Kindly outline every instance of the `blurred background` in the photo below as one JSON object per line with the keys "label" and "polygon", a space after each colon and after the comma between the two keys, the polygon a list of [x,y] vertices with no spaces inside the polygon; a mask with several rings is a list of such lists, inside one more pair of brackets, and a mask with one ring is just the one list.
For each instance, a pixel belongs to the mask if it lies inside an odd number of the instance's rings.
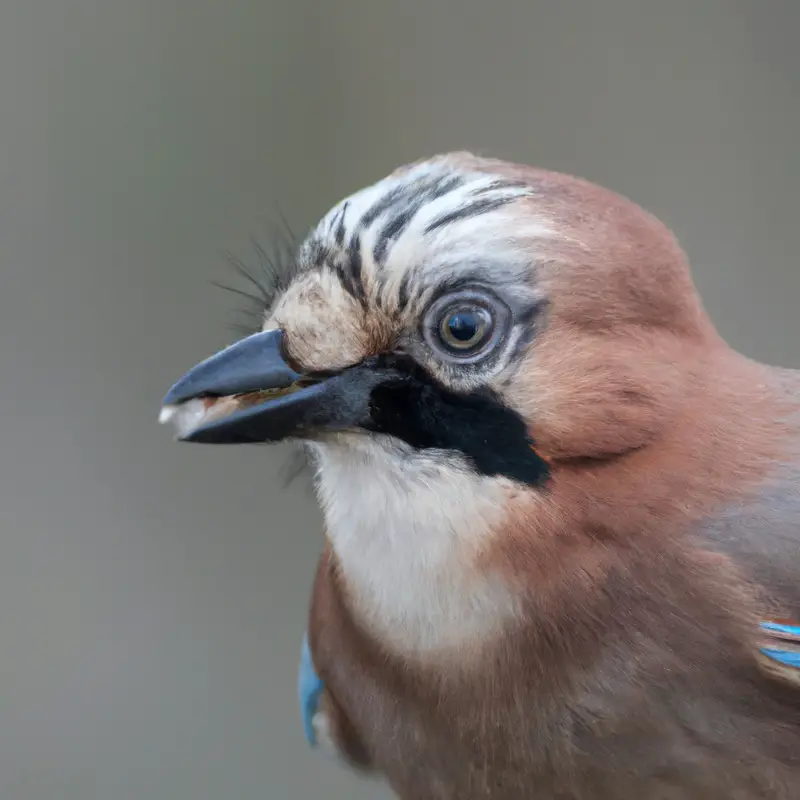
{"label": "blurred background", "polygon": [[235,299],[211,284],[233,278],[225,253],[257,265],[250,236],[266,246],[281,212],[299,236],[337,200],[409,160],[460,147],[581,175],[628,195],[669,223],[688,250],[706,304],[727,339],[749,356],[800,367],[800,272],[797,256],[800,114],[800,4],[795,0],[434,1],[148,0],[5,0],[0,6],[0,428],[0,793],[3,800],[285,800],[387,798],[383,788],[356,780],[305,745],[295,706],[295,670],[321,531],[316,503],[304,478],[283,489],[283,450],[176,446],[156,421],[161,395],[186,368],[230,341]]}

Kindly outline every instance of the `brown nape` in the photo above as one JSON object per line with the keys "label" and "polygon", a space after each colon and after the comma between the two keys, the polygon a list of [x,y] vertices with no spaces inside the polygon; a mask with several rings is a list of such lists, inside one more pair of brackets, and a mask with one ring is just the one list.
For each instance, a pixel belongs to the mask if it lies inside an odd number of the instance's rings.
{"label": "brown nape", "polygon": [[[485,551],[486,568],[499,568],[530,588],[538,603],[566,603],[565,598],[600,591],[612,570],[625,569],[637,559],[674,558],[690,564],[695,557],[686,536],[700,521],[757,493],[777,463],[793,459],[796,435],[786,422],[798,405],[782,389],[773,370],[735,353],[718,335],[697,294],[686,257],[670,231],[660,221],[623,197],[579,179],[492,161],[476,161],[509,176],[521,178],[539,190],[531,203],[532,212],[545,217],[560,235],[544,241],[535,279],[545,285],[550,304],[546,325],[519,370],[507,397],[525,416],[538,449],[551,464],[552,482],[545,496],[519,491],[512,501],[509,522]],[[723,583],[738,597],[738,584],[728,565]]]}
{"label": "brown nape", "polygon": [[730,353],[707,316],[693,283],[688,262],[673,234],[659,220],[619,194],[577,178],[457,153],[453,158],[458,165],[497,173],[507,178],[523,181],[534,189],[534,195],[520,202],[522,212],[542,221],[552,232],[532,242],[532,278],[549,301],[543,326],[508,392],[509,403],[530,421],[533,435],[543,454],[555,458],[607,458],[646,446],[662,436],[672,417],[692,402],[689,396],[709,366]]}
{"label": "brown nape", "polygon": [[[756,633],[753,598],[733,563],[695,548],[693,533],[707,518],[747,503],[762,491],[777,463],[790,458],[793,438],[785,421],[788,409],[767,369],[721,349],[681,377],[681,393],[669,393],[670,403],[656,408],[652,428],[634,428],[642,444],[620,454],[595,458],[551,457],[551,485],[543,495],[518,490],[511,493],[509,519],[483,552],[484,568],[499,569],[530,595],[538,614],[563,614],[574,602],[576,615],[593,608],[591,623],[598,621],[597,604],[608,600],[609,582],[612,578],[634,595],[652,593],[667,597],[652,584],[662,570],[677,570],[701,603],[704,593],[700,585],[715,577],[714,599],[730,610],[739,609],[747,641],[754,641]],[[622,613],[629,601],[620,595],[617,611]],[[611,441],[612,434],[601,433],[596,441]],[[617,417],[603,421],[613,431]],[[602,626],[593,628],[602,637]],[[660,565],[652,575],[652,564]]]}

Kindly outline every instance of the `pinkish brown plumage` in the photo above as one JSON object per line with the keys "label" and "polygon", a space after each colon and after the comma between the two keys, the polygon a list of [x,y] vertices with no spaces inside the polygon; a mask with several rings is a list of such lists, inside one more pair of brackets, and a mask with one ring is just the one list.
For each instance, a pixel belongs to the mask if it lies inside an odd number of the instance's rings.
{"label": "pinkish brown plumage", "polygon": [[307,372],[317,383],[288,397],[180,428],[184,439],[212,442],[301,440],[313,455],[328,538],[314,586],[309,625],[310,655],[323,686],[316,725],[355,768],[381,773],[404,800],[519,800],[530,797],[581,800],[786,800],[800,796],[800,670],[793,667],[800,608],[800,374],[755,363],[735,352],[720,338],[696,294],[686,259],[671,233],[654,217],[612,192],[571,177],[457,152],[409,165],[337,205],[307,238],[291,285],[265,312],[264,330],[234,353],[265,346],[282,351],[267,385],[262,366],[232,374],[229,357],[189,373],[166,397],[174,416],[195,397],[287,386]]}

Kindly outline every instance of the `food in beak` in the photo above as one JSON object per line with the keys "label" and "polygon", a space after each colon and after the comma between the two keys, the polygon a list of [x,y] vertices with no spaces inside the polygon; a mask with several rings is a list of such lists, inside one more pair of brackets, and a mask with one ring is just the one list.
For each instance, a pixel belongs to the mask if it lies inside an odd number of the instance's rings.
{"label": "food in beak", "polygon": [[197,397],[175,404],[162,406],[158,420],[162,424],[172,424],[178,437],[182,439],[187,437],[195,430],[207,424],[224,418],[234,413],[293,393],[316,382],[309,379],[301,379],[286,387],[262,389],[235,395]]}

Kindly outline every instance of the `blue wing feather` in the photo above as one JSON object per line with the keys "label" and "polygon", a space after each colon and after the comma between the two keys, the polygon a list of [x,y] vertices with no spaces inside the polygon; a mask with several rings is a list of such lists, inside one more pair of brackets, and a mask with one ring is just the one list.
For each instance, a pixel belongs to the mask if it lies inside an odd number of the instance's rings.
{"label": "blue wing feather", "polygon": [[786,666],[791,667],[796,669],[800,669],[800,652],[796,652],[774,648],[767,648],[761,648],[762,654]]}
{"label": "blue wing feather", "polygon": [[759,649],[762,666],[771,675],[795,686],[800,686],[800,627],[792,620],[773,620],[761,621],[760,626],[764,639]]}
{"label": "blue wing feather", "polygon": [[300,711],[306,738],[309,744],[313,746],[317,744],[312,721],[318,707],[319,701],[324,685],[315,670],[308,641],[307,632],[303,637],[298,675],[298,696]]}
{"label": "blue wing feather", "polygon": [[762,622],[761,627],[766,631],[787,636],[792,638],[796,637],[800,641],[800,626],[790,625],[774,622]]}

